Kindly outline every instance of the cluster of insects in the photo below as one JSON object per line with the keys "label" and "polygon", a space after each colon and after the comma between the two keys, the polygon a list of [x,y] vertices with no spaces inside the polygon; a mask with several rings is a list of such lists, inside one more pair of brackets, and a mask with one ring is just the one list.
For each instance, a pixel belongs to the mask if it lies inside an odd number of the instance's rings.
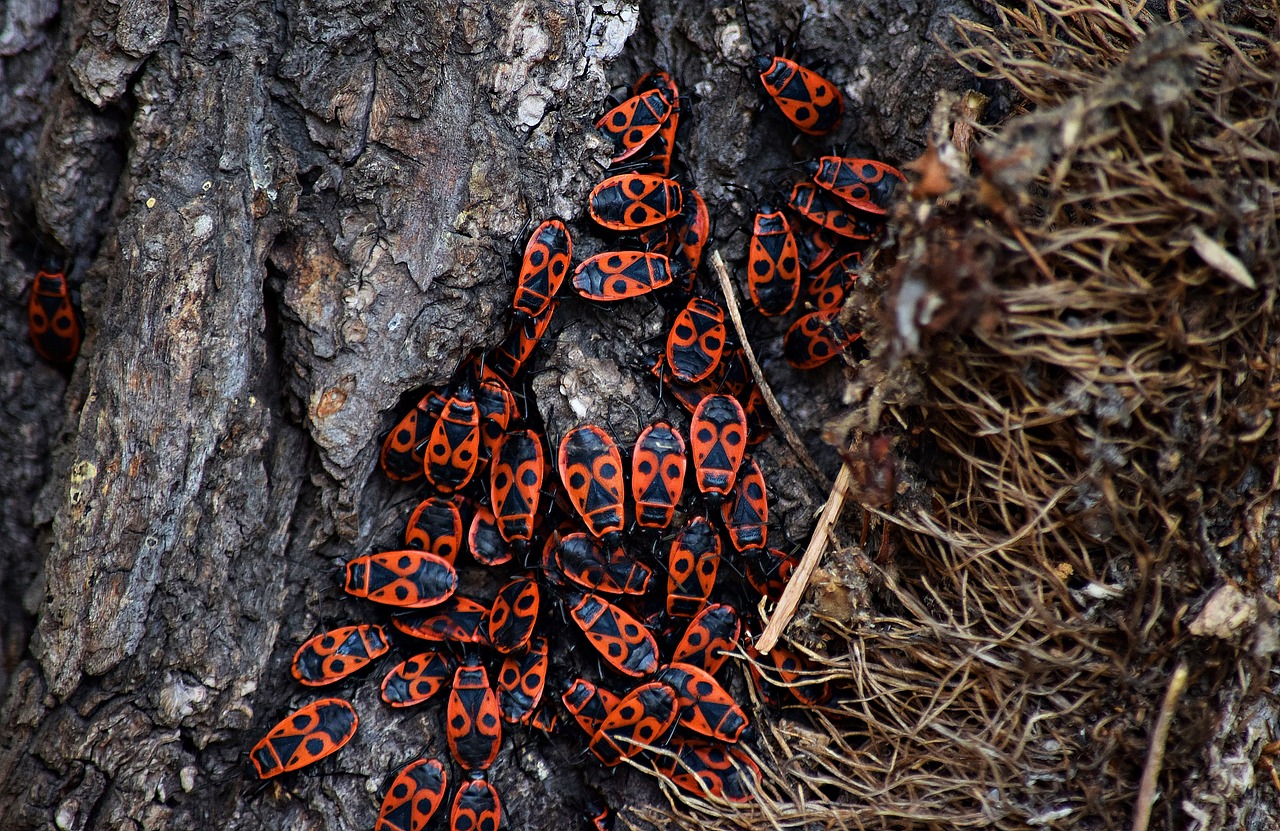
{"label": "cluster of insects", "polygon": [[[736,802],[751,800],[761,770],[746,747],[753,730],[726,674],[734,656],[766,704],[822,705],[830,693],[803,657],[780,647],[761,655],[750,646],[760,597],[776,602],[796,561],[793,554],[769,546],[769,502],[765,477],[749,451],[770,432],[769,416],[714,288],[698,283],[712,224],[704,197],[671,173],[680,119],[687,102],[669,73],[646,74],[596,125],[615,146],[608,175],[590,193],[587,213],[617,244],[574,265],[574,243],[564,222],[550,218],[534,228],[523,251],[508,334],[495,350],[466,359],[446,386],[427,390],[384,439],[379,468],[394,482],[427,490],[407,520],[402,548],[357,556],[345,564],[344,591],[377,604],[385,621],[334,628],[301,644],[292,663],[292,676],[306,687],[333,684],[399,648],[404,655],[381,680],[381,698],[392,709],[418,706],[447,691],[443,731],[458,775],[449,810],[451,830],[497,831],[503,800],[486,775],[499,756],[505,723],[552,733],[581,730],[586,750],[607,767],[629,760],[691,793]],[[855,277],[863,247],[875,239],[901,174],[879,161],[826,157],[809,166],[814,179],[796,184],[783,210],[763,205],[755,218],[748,256],[747,292],[760,314],[777,317],[804,303],[812,307],[785,335],[784,354],[797,367],[819,366],[857,339],[840,331],[834,319]],[[605,426],[583,422],[551,442],[528,381],[529,369],[566,281],[584,299],[610,303],[651,294],[667,311],[667,340],[651,369],[660,386],[690,414],[687,425],[656,419],[623,448]],[[264,779],[303,767],[339,750],[355,735],[360,719],[348,700],[331,696],[309,703],[279,722],[249,752],[255,773]],[[797,129],[815,136],[838,125],[844,102],[833,84],[784,56],[765,56],[756,67],[765,91]],[[376,831],[418,831],[443,806],[450,790],[450,766],[424,757],[402,768],[385,792]],[[587,643],[597,657],[595,677],[561,657],[566,642]],[[593,807],[586,813],[593,827],[607,829],[610,813]],[[472,590],[487,581],[497,592]]]}

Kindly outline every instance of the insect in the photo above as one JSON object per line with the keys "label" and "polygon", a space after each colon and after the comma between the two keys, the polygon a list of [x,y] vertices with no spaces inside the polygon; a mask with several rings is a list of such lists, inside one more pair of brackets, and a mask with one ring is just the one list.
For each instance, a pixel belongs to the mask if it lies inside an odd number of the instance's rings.
{"label": "insect", "polygon": [[350,703],[340,698],[324,698],[304,706],[292,713],[271,729],[250,751],[250,760],[262,780],[304,767],[336,752],[354,736],[359,724],[358,714]]}
{"label": "insect", "polygon": [[446,738],[452,754],[460,766],[467,771],[483,771],[488,769],[497,757],[502,737],[500,714],[497,697],[490,685],[487,672],[477,656],[468,656],[455,672],[447,707]]}
{"label": "insect", "polygon": [[380,466],[389,479],[400,482],[412,481],[423,475],[425,446],[436,420],[443,411],[446,403],[445,398],[436,391],[431,390],[401,419],[384,440],[380,456]]}
{"label": "insect", "polygon": [[713,506],[718,506],[729,493],[733,485],[746,448],[747,428],[745,414],[740,403],[730,395],[717,394],[704,397],[693,414],[690,430],[691,446],[696,479],[699,489]]}
{"label": "insect", "polygon": [[861,333],[848,334],[836,320],[837,311],[816,311],[800,317],[788,329],[783,338],[783,354],[789,364],[798,369],[811,369],[819,367],[841,354],[849,346],[861,338]]}
{"label": "insect", "polygon": [[821,269],[837,253],[838,247],[845,242],[842,238],[821,226],[810,222],[801,222],[792,226],[793,236],[797,244],[797,250],[802,273],[813,273]]}
{"label": "insect", "polygon": [[549,310],[554,297],[559,291],[568,272],[573,252],[572,238],[563,222],[554,219],[542,222],[534,230],[525,248],[513,303],[513,308],[517,319],[537,319]]}
{"label": "insect", "polygon": [[616,301],[640,296],[669,285],[673,279],[668,258],[661,253],[629,251],[599,253],[584,260],[574,271],[573,286],[584,298],[601,301]]}
{"label": "insect", "polygon": [[704,250],[711,233],[710,216],[704,199],[696,189],[686,188],[685,193],[685,204],[677,218],[671,223],[674,243],[670,256],[673,274],[682,280],[680,287],[685,292],[692,292],[702,260]]}
{"label": "insect", "polygon": [[720,364],[725,344],[726,329],[723,309],[713,300],[694,297],[677,315],[667,336],[666,347],[667,364],[677,378],[687,383],[696,383],[708,377]]}
{"label": "insect", "polygon": [[498,831],[501,814],[501,800],[494,786],[484,779],[472,779],[462,784],[451,805],[450,831]]}
{"label": "insect", "polygon": [[815,183],[835,194],[853,207],[873,214],[885,214],[890,206],[898,186],[906,183],[906,178],[895,168],[877,160],[823,156],[818,161],[806,163],[803,168],[814,176]]}
{"label": "insect", "polygon": [[699,797],[712,796],[734,803],[742,803],[752,799],[755,786],[761,775],[759,768],[740,748],[703,739],[681,738],[671,742],[670,753],[657,758],[656,765],[658,771],[679,787]]}
{"label": "insect", "polygon": [[602,801],[591,797],[584,808],[583,816],[588,831],[612,831],[614,827],[614,812]]}
{"label": "insect", "polygon": [[428,497],[417,506],[411,515],[405,533],[405,545],[409,548],[424,550],[454,565],[463,539],[462,520],[458,506],[454,501],[437,497]]}
{"label": "insect", "polygon": [[498,447],[512,419],[518,415],[518,409],[515,397],[507,384],[497,375],[480,382],[476,396],[476,401],[479,412],[479,422],[482,453],[477,465],[479,470],[491,458],[497,454]]}
{"label": "insect", "polygon": [[29,334],[35,351],[48,362],[59,364],[68,364],[74,361],[80,348],[83,336],[83,328],[78,311],[72,300],[65,273],[38,271],[33,281],[28,306],[28,322]]}
{"label": "insect", "polygon": [[840,309],[848,292],[857,281],[857,270],[861,264],[861,253],[856,251],[844,254],[829,265],[817,275],[805,281],[804,292],[808,301],[817,311],[834,311]]}
{"label": "insect", "polygon": [[843,96],[835,85],[817,73],[802,66],[790,58],[778,55],[760,55],[754,59],[754,67],[765,90],[789,121],[803,133],[816,136],[829,134],[839,126],[844,110]]}
{"label": "insect", "polygon": [[614,142],[614,154],[610,162],[614,164],[634,156],[652,139],[656,136],[673,109],[673,104],[662,89],[652,88],[635,94],[604,114],[594,125]]}
{"label": "insect", "polygon": [[743,556],[747,581],[756,592],[776,603],[785,587],[791,572],[798,563],[798,559],[776,548],[744,550]]}
{"label": "insect", "polygon": [[705,606],[713,588],[718,571],[721,554],[721,540],[716,530],[704,517],[692,517],[672,541],[668,556],[668,577],[666,609],[670,617],[692,618]]}
{"label": "insect", "polygon": [[631,615],[593,593],[569,593],[570,615],[600,654],[618,671],[628,676],[639,677],[652,673],[658,666],[657,645],[653,635]]}
{"label": "insect", "polygon": [[780,646],[775,646],[770,653],[761,655],[752,645],[744,650],[751,660],[747,665],[761,695],[770,706],[781,707],[783,700],[781,690],[784,689],[802,705],[813,707],[823,705],[830,697],[830,689],[827,682],[810,678],[817,672],[812,664],[799,654]]}
{"label": "insect", "polygon": [[588,736],[594,736],[598,731],[605,718],[616,708],[621,698],[605,688],[581,678],[576,678],[560,697],[563,703]]}
{"label": "insect", "polygon": [[468,539],[468,546],[474,558],[485,565],[494,566],[509,562],[513,556],[511,549],[500,533],[492,510],[487,504],[478,506],[469,528]]}
{"label": "insect", "polygon": [[470,381],[465,379],[454,395],[448,398],[443,411],[433,427],[427,446],[424,470],[428,481],[441,493],[449,494],[464,487],[471,479],[476,469],[480,451],[479,411]]}
{"label": "insect", "polygon": [[811,222],[815,223],[844,238],[857,241],[873,240],[883,228],[883,217],[858,212],[827,191],[810,182],[798,182],[793,186],[788,202],[789,206]]}
{"label": "insect", "polygon": [[452,595],[458,584],[457,572],[448,561],[437,555],[414,549],[369,554],[354,558],[346,564],[344,589],[349,594],[386,605],[408,608],[423,608],[441,603]]}
{"label": "insect", "polygon": [[670,112],[659,128],[656,135],[648,144],[650,150],[645,159],[646,164],[664,177],[670,174],[672,157],[674,152],[682,101],[678,87],[670,75],[664,71],[658,70],[644,75],[636,82],[631,91],[633,95],[638,95],[650,90],[660,90],[671,106]]}
{"label": "insect", "polygon": [[691,665],[676,662],[663,667],[655,676],[657,680],[667,683],[675,691],[678,708],[678,720],[681,725],[703,735],[725,742],[733,743],[739,740],[749,723],[745,714],[725,689],[704,669]]}
{"label": "insect", "polygon": [[541,440],[535,431],[527,429],[507,433],[503,438],[491,468],[491,500],[498,530],[502,537],[509,542],[526,542],[532,538],[545,471],[545,460]]}
{"label": "insect", "polygon": [[514,379],[532,356],[538,344],[548,328],[558,303],[553,299],[549,303],[545,312],[537,317],[514,321],[503,342],[490,353],[486,365],[505,376],[509,380]]}
{"label": "insect", "polygon": [[765,205],[755,216],[748,252],[748,289],[753,304],[762,315],[775,316],[784,314],[792,308],[798,295],[800,284],[800,269],[797,245],[789,224],[784,214]]}
{"label": "insect", "polygon": [[633,560],[621,546],[607,550],[586,534],[578,532],[562,536],[555,548],[555,560],[561,572],[572,581],[590,590],[614,594],[642,595],[647,590],[651,577],[651,570],[646,566]]}
{"label": "insect", "polygon": [[621,700],[617,706],[604,720],[589,744],[589,749],[607,766],[617,765],[623,758],[629,758],[655,742],[673,727],[677,716],[675,691],[666,683],[655,681],[637,687]]}
{"label": "insect", "polygon": [[384,796],[374,831],[422,831],[443,802],[448,784],[448,779],[442,764],[436,759],[418,759],[407,766],[397,775]]}
{"label": "insect", "polygon": [[453,660],[444,652],[425,652],[408,658],[388,672],[381,685],[381,698],[392,707],[408,707],[425,702],[443,690],[452,678],[455,670]]}
{"label": "insect", "polygon": [[589,195],[588,210],[593,220],[607,229],[618,231],[632,231],[659,224],[677,216],[683,208],[683,190],[674,180],[651,174],[625,173],[607,178],[594,187]]}
{"label": "insect", "polygon": [[769,507],[764,475],[753,458],[745,457],[729,499],[721,505],[721,517],[734,549],[739,551],[766,546]]}
{"label": "insect", "polygon": [[527,576],[514,578],[499,590],[489,614],[487,629],[489,642],[498,652],[509,653],[523,649],[528,643],[536,624],[541,602],[541,590],[536,580]]}
{"label": "insect", "polygon": [[479,643],[484,641],[483,625],[489,611],[488,607],[469,598],[455,595],[437,608],[392,618],[392,626],[397,630],[416,639],[437,642],[447,641],[465,643]]}
{"label": "insect", "polygon": [[726,652],[736,648],[741,632],[741,622],[736,610],[727,604],[711,604],[703,608],[689,623],[681,640],[673,652],[671,660],[700,667],[714,675],[727,659]]}
{"label": "insect", "polygon": [[548,664],[548,645],[546,637],[541,635],[532,639],[528,651],[522,656],[510,655],[504,660],[497,677],[497,695],[503,719],[510,723],[529,723],[544,694]]}
{"label": "insect", "polygon": [[621,541],[621,531],[624,521],[623,469],[620,452],[613,440],[604,429],[596,425],[586,424],[565,433],[560,442],[558,456],[558,469],[568,497],[577,513],[582,517],[589,531],[610,547],[617,547]]}
{"label": "insect", "polygon": [[631,487],[635,508],[635,522],[642,527],[662,529],[670,525],[683,494],[686,466],[686,444],[678,429],[667,421],[659,420],[647,426],[640,434],[633,449]]}
{"label": "insect", "polygon": [[295,654],[291,667],[291,673],[298,682],[307,686],[321,686],[335,682],[361,669],[388,651],[390,647],[383,628],[375,624],[361,624],[338,628],[312,637],[302,644]]}

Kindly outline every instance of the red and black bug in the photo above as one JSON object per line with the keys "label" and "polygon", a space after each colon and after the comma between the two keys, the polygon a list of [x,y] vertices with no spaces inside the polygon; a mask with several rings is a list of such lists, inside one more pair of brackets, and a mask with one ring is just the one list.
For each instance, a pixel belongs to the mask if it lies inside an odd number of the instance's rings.
{"label": "red and black bug", "polygon": [[755,216],[748,252],[748,289],[753,304],[762,315],[775,316],[784,314],[792,308],[798,295],[800,283],[800,269],[797,245],[786,217],[782,212],[764,206]]}
{"label": "red and black bug", "polygon": [[489,643],[499,652],[508,653],[523,649],[528,643],[536,624],[541,602],[541,590],[536,580],[527,576],[513,579],[500,589],[495,599],[489,615],[487,628]]}
{"label": "red and black bug", "polygon": [[313,637],[302,644],[295,654],[291,667],[291,673],[298,682],[307,686],[320,686],[333,683],[363,668],[375,659],[386,653],[390,647],[383,628],[375,624],[362,624],[337,628]]}
{"label": "red and black bug", "polygon": [[682,638],[672,654],[672,661],[699,666],[714,675],[727,659],[726,653],[736,648],[741,632],[741,624],[739,616],[734,608],[726,604],[712,604],[703,608],[688,625]]}
{"label": "red and black bug", "polygon": [[693,291],[697,273],[701,266],[703,253],[711,233],[711,222],[705,200],[696,189],[688,188],[685,192],[685,204],[677,218],[671,224],[674,244],[670,256],[673,274],[682,280],[680,287],[685,292]]}
{"label": "red and black bug", "polygon": [[633,231],[662,223],[678,215],[683,207],[683,190],[677,182],[660,176],[636,173],[624,173],[607,178],[592,189],[589,196],[588,209],[593,220],[607,229],[618,231]]}
{"label": "red and black bug", "polygon": [[676,693],[678,709],[678,723],[693,731],[720,741],[733,743],[739,740],[749,723],[745,714],[729,694],[705,669],[692,665],[675,662],[659,670],[655,678],[668,684]]}
{"label": "red and black bug", "polygon": [[861,333],[848,334],[836,320],[837,311],[816,311],[800,317],[788,329],[783,338],[783,354],[789,364],[798,369],[811,369],[819,367],[841,354],[849,346],[861,338]]}
{"label": "red and black bug", "polygon": [[749,802],[754,796],[754,790],[761,777],[759,766],[739,748],[703,739],[682,738],[672,742],[669,754],[664,754],[656,760],[657,770],[680,788],[699,797],[713,796],[734,803]]}
{"label": "red and black bug", "polygon": [[560,723],[558,715],[552,709],[550,705],[544,704],[545,705],[535,710],[531,715],[527,723],[531,726],[549,735],[559,732],[559,727]]}
{"label": "red and black bug", "polygon": [[669,114],[660,126],[656,135],[648,144],[649,152],[645,154],[644,164],[664,177],[670,175],[672,157],[674,152],[682,101],[677,84],[666,71],[656,70],[643,76],[636,82],[631,91],[632,95],[639,95],[649,90],[660,90],[671,107]]}
{"label": "red and black bug", "polygon": [[488,615],[488,607],[469,598],[456,595],[436,608],[391,618],[393,627],[402,633],[421,640],[436,642],[481,643],[485,640],[484,623]]}
{"label": "red and black bug", "polygon": [[696,383],[708,377],[720,365],[725,344],[726,329],[723,308],[713,300],[694,297],[677,315],[667,336],[666,349],[667,364],[677,378],[687,383]]}
{"label": "red and black bug", "polygon": [[586,259],[574,271],[573,286],[584,298],[601,301],[616,301],[640,296],[669,285],[673,279],[668,258],[661,253],[630,251],[602,252]]}
{"label": "red and black bug", "polygon": [[404,768],[393,781],[384,797],[374,831],[422,831],[443,802],[447,788],[447,776],[441,763],[434,759],[418,759]]}
{"label": "red and black bug", "polygon": [[667,421],[659,420],[647,426],[640,434],[633,449],[631,487],[635,508],[635,519],[637,524],[643,527],[662,529],[669,526],[683,494],[686,469],[686,444],[678,429]]}
{"label": "red and black bug", "polygon": [[715,583],[721,556],[721,540],[716,530],[704,517],[693,517],[685,525],[673,541],[668,553],[668,579],[666,607],[669,616],[679,618],[692,618],[705,606]]}
{"label": "red and black bug", "polygon": [[411,515],[405,533],[405,545],[409,548],[424,550],[437,556],[451,564],[455,563],[458,552],[462,546],[463,536],[463,525],[458,505],[452,500],[429,496],[419,504]]}
{"label": "red and black bug", "polygon": [[804,291],[807,301],[818,311],[836,311],[842,307],[846,296],[855,284],[857,279],[857,271],[861,264],[861,252],[849,252],[835,260],[821,272],[804,282]]}
{"label": "red and black bug", "polygon": [[455,669],[453,660],[444,652],[425,652],[414,656],[397,665],[385,676],[381,686],[381,698],[392,707],[408,707],[425,702],[445,688],[452,678]]}
{"label": "red and black bug", "polygon": [[522,656],[511,655],[504,660],[497,677],[497,695],[503,719],[510,723],[529,723],[544,694],[548,664],[548,645],[546,637],[539,635],[531,640],[528,651]]}
{"label": "red and black bug", "polygon": [[313,702],[292,713],[271,729],[250,751],[250,759],[260,779],[266,779],[304,767],[336,752],[353,737],[358,727],[359,719],[353,706],[347,701],[336,698],[325,698]]}
{"label": "red and black bug", "polygon": [[83,328],[78,311],[73,303],[65,273],[38,271],[33,281],[28,306],[28,320],[29,334],[35,351],[48,362],[60,364],[68,364],[74,361],[80,348],[83,336]]}
{"label": "red and black bug", "polygon": [[503,438],[491,468],[491,501],[498,529],[502,537],[509,542],[531,540],[533,535],[546,465],[541,439],[535,431],[526,429],[507,433]]}
{"label": "red and black bug", "polygon": [[620,535],[624,522],[623,470],[620,452],[613,440],[604,429],[596,425],[586,424],[569,431],[561,438],[558,454],[558,469],[569,499],[591,533],[612,548],[620,544]]}
{"label": "red and black bug", "polygon": [[574,533],[562,536],[556,546],[555,559],[560,571],[568,578],[579,585],[592,590],[613,594],[625,594],[642,595],[647,589],[651,576],[651,570],[646,566],[633,560],[622,547],[607,549],[585,533]]}
{"label": "red and black bug", "polygon": [[447,400],[436,391],[432,390],[427,392],[414,408],[407,413],[388,434],[384,441],[380,456],[380,466],[389,479],[399,482],[412,481],[423,475],[425,446],[436,421],[444,409]]}
{"label": "red and black bug", "polygon": [[820,706],[830,699],[830,686],[823,680],[814,678],[818,671],[809,661],[797,653],[777,645],[770,653],[761,655],[752,645],[744,650],[751,660],[748,664],[751,675],[762,697],[770,706],[782,707],[784,699],[781,691],[785,689],[796,701],[807,706]]}
{"label": "red and black bug", "polygon": [[813,174],[815,183],[837,195],[854,208],[876,214],[885,214],[891,205],[897,188],[906,184],[906,178],[895,168],[877,160],[824,156],[815,162],[809,162],[804,166],[806,171]]}
{"label": "red and black bug", "polygon": [[772,431],[775,423],[762,394],[758,387],[752,386],[741,403],[748,423],[748,445],[755,446],[764,441]]}
{"label": "red and black bug", "polygon": [[652,673],[658,668],[657,645],[652,634],[631,615],[594,593],[577,594],[570,592],[569,597],[572,604],[570,615],[600,654],[617,670],[628,676],[639,677]]}
{"label": "red and black bug", "polygon": [[480,453],[479,409],[470,382],[465,380],[455,394],[447,399],[445,407],[433,428],[427,445],[424,468],[427,480],[441,493],[449,494],[465,486],[475,473]]}
{"label": "red and black bug", "polygon": [[474,558],[485,565],[494,566],[503,564],[510,561],[513,555],[508,543],[503,539],[491,508],[483,504],[478,506],[469,528],[468,539],[468,546]]}
{"label": "red and black bug", "polygon": [[823,227],[844,238],[857,241],[873,240],[883,229],[883,218],[877,215],[862,213],[846,204],[831,193],[810,182],[799,182],[794,185],[788,200],[789,206],[807,220]]}
{"label": "red and black bug", "polygon": [[621,698],[603,687],[581,678],[576,678],[561,696],[562,702],[588,736],[594,736],[598,731],[605,718],[616,708]]}
{"label": "red and black bug", "polygon": [[455,797],[451,807],[450,824],[450,831],[498,831],[501,815],[501,800],[494,786],[484,779],[472,779],[463,783]]}
{"label": "red and black bug", "polygon": [[536,227],[525,248],[513,303],[513,307],[517,317],[538,318],[548,311],[554,296],[558,293],[569,270],[573,249],[571,237],[564,223],[558,220],[546,220]]}
{"label": "red and black bug", "polygon": [[797,244],[797,250],[802,273],[813,273],[824,267],[837,252],[839,247],[845,242],[842,238],[819,225],[807,221],[792,225],[793,235]]}
{"label": "red and black bug", "polygon": [[651,369],[651,373],[661,382],[662,389],[672,395],[688,412],[692,413],[704,397],[715,388],[706,381],[696,384],[688,384],[676,378],[667,364],[664,355],[659,357]]}
{"label": "red and black bug", "polygon": [[746,456],[740,469],[737,479],[729,497],[721,506],[721,517],[734,549],[740,552],[749,549],[764,547],[767,543],[767,527],[769,508],[764,476],[754,459]]}
{"label": "red and black bug", "polygon": [[588,831],[613,831],[615,814],[603,801],[592,798],[588,800],[583,812],[583,816]]}
{"label": "red and black bug", "polygon": [[754,69],[758,73],[765,90],[790,122],[803,133],[816,136],[829,134],[839,126],[844,110],[843,96],[835,85],[817,73],[800,65],[789,57],[761,55],[754,60]]}
{"label": "red and black bug", "polygon": [[483,452],[478,463],[479,468],[497,453],[498,445],[513,419],[519,414],[515,397],[506,382],[495,374],[480,382],[476,396],[476,402],[479,409],[479,422],[482,448]]}
{"label": "red and black bug", "polygon": [[657,135],[662,125],[671,114],[674,105],[663,90],[654,88],[637,93],[607,112],[594,125],[614,142],[614,154],[610,162],[614,164],[632,157]]}
{"label": "red and black bug", "polygon": [[784,589],[792,571],[798,564],[798,558],[775,548],[760,548],[743,551],[744,571],[748,582],[758,594],[776,603]]}
{"label": "red and black bug", "polygon": [[501,744],[502,732],[500,713],[496,694],[490,686],[487,672],[477,657],[471,656],[464,660],[455,673],[448,701],[446,739],[455,759],[465,771],[483,771],[488,769],[496,758]]}
{"label": "red and black bug", "polygon": [[718,394],[705,397],[694,411],[690,429],[690,436],[695,476],[699,489],[713,505],[718,505],[729,493],[734,483],[746,449],[747,429],[745,414],[740,403],[730,395]]}
{"label": "red and black bug", "polygon": [[617,706],[604,720],[589,744],[589,748],[606,766],[612,766],[639,753],[645,746],[657,743],[673,727],[677,716],[675,691],[667,684],[656,681],[639,686],[621,700]]}
{"label": "red and black bug", "polygon": [[532,356],[538,344],[548,328],[557,306],[557,301],[552,300],[542,315],[529,319],[516,319],[502,343],[491,352],[485,365],[500,373],[508,380],[513,380]]}
{"label": "red and black bug", "polygon": [[344,589],[349,594],[386,605],[408,608],[423,608],[439,604],[451,596],[457,586],[458,580],[456,570],[448,561],[437,555],[415,549],[375,553],[354,558],[346,564]]}

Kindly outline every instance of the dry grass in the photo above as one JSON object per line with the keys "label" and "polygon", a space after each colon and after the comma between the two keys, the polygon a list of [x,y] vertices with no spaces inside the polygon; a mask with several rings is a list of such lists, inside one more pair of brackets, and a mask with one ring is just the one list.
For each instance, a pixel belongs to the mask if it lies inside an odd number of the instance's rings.
{"label": "dry grass", "polygon": [[876,263],[885,291],[870,293],[878,310],[873,358],[851,374],[851,407],[832,432],[857,451],[875,437],[891,436],[898,490],[891,506],[863,505],[873,531],[865,546],[833,553],[789,635],[819,656],[839,693],[823,712],[762,723],[765,780],[759,802],[741,809],[695,800],[644,817],[667,828],[1233,828],[1272,820],[1279,796],[1258,759],[1276,733],[1276,622],[1280,388],[1276,300],[1280,263],[1277,199],[1280,194],[1280,32],[1275,4],[1146,8],[1115,2],[1040,0],[1018,10],[999,9],[996,29],[958,23],[968,45],[955,57],[978,75],[1001,78],[1025,100],[1022,113],[968,144],[971,129],[940,109],[933,150],[918,164],[922,188],[898,213],[899,245]]}

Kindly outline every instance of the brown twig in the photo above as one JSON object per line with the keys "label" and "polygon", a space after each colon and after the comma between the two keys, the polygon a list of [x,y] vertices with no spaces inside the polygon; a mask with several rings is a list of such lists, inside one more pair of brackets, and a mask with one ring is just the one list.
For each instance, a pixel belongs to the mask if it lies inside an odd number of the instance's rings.
{"label": "brown twig", "polygon": [[819,562],[825,551],[835,523],[840,514],[853,479],[851,468],[847,464],[843,464],[800,562],[790,575],[787,584],[767,625],[755,644],[756,649],[763,654],[770,652],[793,616]]}
{"label": "brown twig", "polygon": [[1174,670],[1154,726],[1140,784],[1132,825],[1133,831],[1146,831],[1156,796],[1157,781],[1162,765],[1166,743],[1174,712],[1186,688],[1189,672],[1185,661],[1179,661]]}
{"label": "brown twig", "polygon": [[830,482],[808,453],[802,441],[791,425],[780,405],[766,381],[745,333],[741,315],[729,274],[721,256],[717,250],[711,252],[709,260],[717,274],[731,320],[736,331],[751,372],[769,410],[785,441],[801,464],[824,491],[831,488]]}

